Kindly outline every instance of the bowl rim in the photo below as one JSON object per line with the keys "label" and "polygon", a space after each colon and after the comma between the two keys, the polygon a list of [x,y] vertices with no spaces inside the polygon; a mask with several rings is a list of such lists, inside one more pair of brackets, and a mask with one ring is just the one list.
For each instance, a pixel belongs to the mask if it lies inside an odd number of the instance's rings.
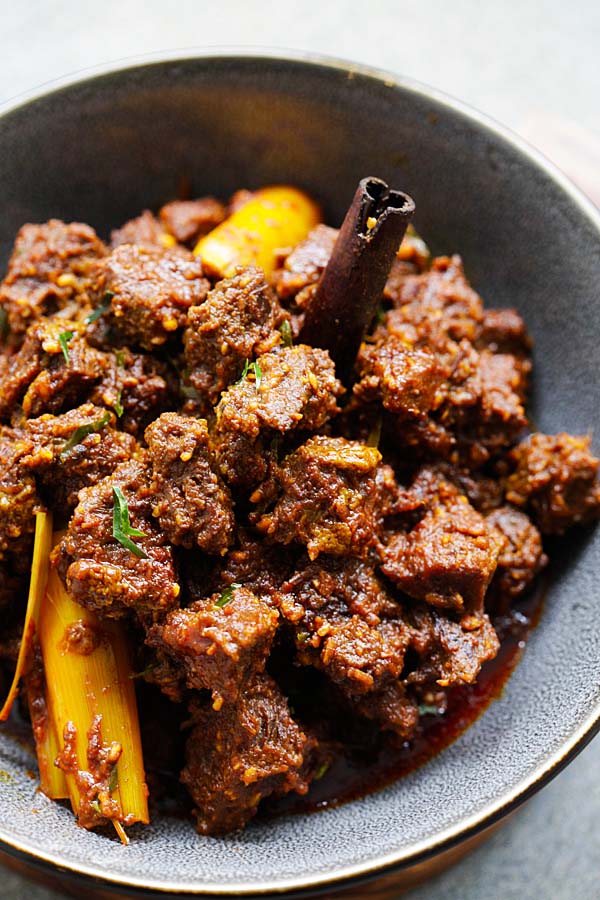
{"label": "bowl rim", "polygon": [[[131,888],[137,891],[170,894],[257,897],[267,894],[311,895],[327,887],[344,888],[423,863],[493,825],[513,811],[563,770],[600,730],[600,702],[593,706],[585,720],[566,738],[558,749],[513,788],[458,823],[443,830],[436,838],[417,841],[403,849],[379,855],[360,863],[341,866],[331,872],[269,880],[259,886],[245,882],[231,883],[225,887],[217,882],[192,883],[147,879],[110,873],[95,865],[70,863],[56,854],[41,849],[13,836],[0,824],[0,849],[13,856],[29,861],[35,866],[58,868],[62,872],[103,883],[109,888]],[[358,76],[378,81],[390,89],[397,88],[437,103],[504,141],[544,172],[570,199],[595,228],[600,244],[600,210],[559,168],[525,140],[492,117],[440,90],[416,80],[376,67],[324,54],[285,48],[228,45],[207,47],[197,46],[162,50],[118,58],[67,73],[0,102],[0,120],[11,113],[60,90],[138,68],[203,59],[258,62],[289,62],[346,73],[349,79]]]}

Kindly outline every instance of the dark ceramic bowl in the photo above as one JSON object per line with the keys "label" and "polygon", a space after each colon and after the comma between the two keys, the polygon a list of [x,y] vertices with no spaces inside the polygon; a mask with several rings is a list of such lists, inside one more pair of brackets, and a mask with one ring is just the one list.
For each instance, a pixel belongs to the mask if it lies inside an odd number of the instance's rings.
{"label": "dark ceramic bowl", "polygon": [[[535,422],[544,431],[600,432],[600,216],[560,174],[524,144],[483,117],[430,90],[383,73],[332,61],[215,54],[139,61],[94,72],[39,91],[5,107],[0,118],[0,249],[5,263],[16,230],[24,221],[42,221],[52,216],[88,221],[103,233],[145,207],[154,207],[175,194],[182,175],[191,179],[194,191],[226,196],[237,187],[289,181],[300,184],[323,201],[328,221],[338,224],[359,178],[373,173],[410,192],[417,203],[417,226],[436,251],[460,251],[472,282],[490,304],[516,306],[525,317],[536,341]],[[137,830],[128,849],[106,836],[78,830],[70,812],[36,794],[35,758],[5,727],[0,733],[0,770],[10,774],[0,785],[0,837],[6,851],[125,887],[228,895],[318,889],[420,862],[495,822],[552,777],[595,734],[600,716],[600,529],[561,545],[541,620],[503,694],[462,737],[425,766],[386,789],[336,809],[253,824],[243,833],[221,838],[198,837],[190,822],[164,818]]]}

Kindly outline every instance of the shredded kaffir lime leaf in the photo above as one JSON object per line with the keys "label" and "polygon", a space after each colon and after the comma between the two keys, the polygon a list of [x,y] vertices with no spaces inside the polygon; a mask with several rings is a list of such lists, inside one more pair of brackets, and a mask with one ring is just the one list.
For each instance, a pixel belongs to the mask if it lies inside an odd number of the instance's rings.
{"label": "shredded kaffir lime leaf", "polygon": [[119,785],[117,763],[112,768],[110,773],[108,785],[109,790],[111,793],[117,790]]}
{"label": "shredded kaffir lime leaf", "polygon": [[148,558],[147,554],[137,545],[130,539],[133,537],[146,537],[145,533],[130,526],[129,513],[127,502],[120,487],[113,485],[113,497],[114,501],[113,510],[113,537],[124,547],[140,558]]}
{"label": "shredded kaffir lime leaf", "polygon": [[68,342],[74,337],[74,333],[71,331],[66,331],[59,334],[58,339],[66,362],[69,363],[70,359],[68,346]]}
{"label": "shredded kaffir lime leaf", "polygon": [[314,776],[314,780],[317,781],[321,779],[326,773],[330,767],[330,761],[323,761],[320,765],[316,771]]}
{"label": "shredded kaffir lime leaf", "polygon": [[282,342],[285,347],[293,347],[293,338],[290,323],[287,319],[282,322],[280,327],[280,331],[282,338]]}
{"label": "shredded kaffir lime leaf", "polygon": [[79,444],[90,434],[98,432],[104,428],[109,423],[111,418],[110,413],[106,412],[101,418],[93,422],[78,427],[64,445],[59,458],[63,460],[75,446]]}
{"label": "shredded kaffir lime leaf", "polygon": [[241,588],[241,585],[237,583],[233,583],[224,590],[218,600],[213,605],[218,608],[223,608],[230,603],[233,598],[233,594],[235,590]]}
{"label": "shredded kaffir lime leaf", "polygon": [[92,801],[91,801],[90,805],[95,812],[100,816],[102,816],[102,813],[100,805],[98,800],[94,800]]}
{"label": "shredded kaffir lime leaf", "polygon": [[440,711],[438,707],[430,704],[419,704],[418,709],[419,715],[440,715]]}
{"label": "shredded kaffir lime leaf", "polygon": [[124,368],[125,362],[125,352],[120,349],[114,351],[117,363],[117,368]]}
{"label": "shredded kaffir lime leaf", "polygon": [[114,410],[118,418],[122,417],[124,412],[124,408],[122,404],[122,389],[118,391],[117,397],[114,404]]}
{"label": "shredded kaffir lime leaf", "polygon": [[100,305],[93,310],[84,320],[86,324],[91,324],[95,322],[109,309],[111,301],[114,295],[114,293],[110,291],[106,291]]}
{"label": "shredded kaffir lime leaf", "polygon": [[255,388],[258,393],[262,382],[262,371],[258,362],[250,362],[247,358],[240,378],[236,383],[236,385],[243,383],[249,373],[252,371],[255,377]]}

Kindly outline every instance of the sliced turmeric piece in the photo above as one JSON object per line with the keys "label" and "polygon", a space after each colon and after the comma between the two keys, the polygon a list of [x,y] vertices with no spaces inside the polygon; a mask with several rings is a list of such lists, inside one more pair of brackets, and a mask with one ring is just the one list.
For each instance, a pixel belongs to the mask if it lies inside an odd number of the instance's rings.
{"label": "sliced turmeric piece", "polygon": [[320,208],[308,195],[296,188],[284,185],[261,188],[252,198],[222,223],[198,241],[193,253],[200,255],[205,271],[209,276],[223,278],[233,274],[237,266],[257,266],[262,268],[268,277],[276,266],[276,251],[292,247],[305,238],[308,233],[321,219]]}

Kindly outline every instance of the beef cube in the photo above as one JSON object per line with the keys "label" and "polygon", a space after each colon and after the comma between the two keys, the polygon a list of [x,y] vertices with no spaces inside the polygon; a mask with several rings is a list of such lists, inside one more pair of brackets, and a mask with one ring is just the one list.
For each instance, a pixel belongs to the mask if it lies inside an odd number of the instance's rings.
{"label": "beef cube", "polygon": [[338,556],[351,555],[363,558],[380,546],[383,524],[378,472],[381,456],[376,448],[342,438],[317,436],[312,438],[287,457],[277,471],[273,487],[266,485],[263,491],[257,491],[253,499],[269,501],[275,498],[275,504],[271,512],[260,515],[257,522],[257,529],[270,540],[285,544],[295,541],[306,545],[309,557],[314,560],[321,552]]}
{"label": "beef cube", "polygon": [[437,485],[437,493],[428,512],[410,532],[394,534],[386,549],[382,571],[409,596],[438,607],[473,613],[482,612],[485,593],[497,566],[497,560],[504,541],[451,482],[440,479]]}
{"label": "beef cube", "polygon": [[531,355],[532,342],[522,318],[515,309],[486,309],[484,313],[476,343],[477,349],[487,349],[494,353],[508,354],[526,359]]}
{"label": "beef cube", "polygon": [[115,416],[103,408],[88,403],[58,416],[47,414],[25,422],[24,429],[32,443],[32,450],[23,457],[22,464],[24,471],[34,474],[44,501],[49,508],[61,514],[76,507],[79,491],[84,487],[93,485],[112,472],[122,462],[133,456],[137,446],[134,437],[115,430]]}
{"label": "beef cube", "polygon": [[318,561],[310,563],[295,573],[276,594],[276,601],[284,618],[293,625],[298,659],[304,665],[314,665],[340,686],[345,694],[352,696],[375,690],[399,677],[403,667],[404,655],[410,636],[400,617],[402,610],[393,600],[371,566],[357,559],[347,558],[320,557]]}
{"label": "beef cube", "polygon": [[503,536],[504,542],[498,558],[498,566],[489,589],[488,598],[494,601],[496,611],[506,611],[514,599],[520,596],[547,563],[547,558],[543,551],[541,535],[538,530],[524,513],[506,504],[487,515],[487,522]]}
{"label": "beef cube", "polygon": [[439,406],[444,396],[440,390],[449,373],[429,349],[415,350],[409,348],[397,337],[391,336],[377,345],[363,344],[357,359],[357,367],[360,380],[354,387],[354,394],[367,403],[378,399],[387,411],[408,418],[420,417]]}
{"label": "beef cube", "polygon": [[419,270],[412,261],[400,259],[397,255],[393,261],[384,289],[383,294],[384,299],[393,303],[394,305],[398,303],[405,281],[408,276],[419,274]]}
{"label": "beef cube", "polygon": [[216,710],[220,708],[224,700],[233,701],[256,673],[263,671],[277,629],[278,613],[267,601],[258,597],[246,588],[232,586],[223,595],[216,594],[208,599],[196,602],[187,608],[170,612],[164,622],[150,628],[146,642],[171,659],[180,677],[184,678],[188,688],[199,690],[211,690]]}
{"label": "beef cube", "polygon": [[399,681],[394,681],[381,690],[366,694],[357,697],[353,705],[356,712],[366,718],[377,721],[382,730],[392,732],[402,739],[407,740],[412,736],[418,723],[419,716],[417,704],[413,698],[408,696],[405,686]]}
{"label": "beef cube", "polygon": [[104,355],[104,370],[101,382],[94,387],[90,395],[90,401],[120,411],[120,422],[122,429],[141,440],[148,425],[161,413],[177,404],[179,395],[177,378],[168,365],[150,354],[133,353],[126,348],[120,348]]}
{"label": "beef cube", "polygon": [[18,346],[28,327],[41,318],[73,304],[74,309],[86,307],[89,303],[88,293],[97,262],[106,254],[105,246],[90,226],[79,223],[65,223],[55,218],[44,224],[26,224],[18,232],[13,252],[9,261],[7,274],[0,287],[0,304],[6,312],[12,342]]}
{"label": "beef cube", "polygon": [[242,827],[256,814],[260,800],[272,794],[284,794],[289,792],[306,793],[308,785],[303,769],[313,744],[291,717],[287,702],[275,683],[268,675],[260,675],[253,681],[235,703],[224,704],[221,709],[215,710],[208,705],[198,705],[192,710],[194,726],[186,744],[186,765],[182,773],[182,781],[187,787],[196,805],[197,830],[202,834],[223,834]]}
{"label": "beef cube", "polygon": [[37,502],[35,483],[32,475],[24,470],[21,464],[22,458],[31,448],[31,443],[22,431],[0,426],[0,564],[8,566],[17,574],[24,574],[29,570],[35,523],[34,515]]}
{"label": "beef cube", "polygon": [[448,340],[460,342],[463,338],[473,342],[478,336],[483,318],[483,305],[480,297],[469,284],[465,276],[461,258],[455,256],[434,258],[430,269],[418,275],[406,276],[394,298],[395,309],[386,315],[386,324],[388,331],[406,339],[411,336],[416,344],[444,351]]}
{"label": "beef cube", "polygon": [[44,413],[58,413],[77,405],[86,398],[94,386],[102,379],[106,366],[106,355],[88,345],[83,335],[84,326],[72,321],[56,319],[43,321],[31,327],[20,350],[13,356],[0,386],[0,418],[8,418],[21,401],[23,415],[28,418],[36,417]]}
{"label": "beef cube", "polygon": [[185,325],[188,309],[204,300],[210,283],[204,278],[200,261],[188,251],[181,248],[162,250],[142,245],[124,244],[115,248],[102,262],[95,285],[95,291],[98,303],[108,294],[111,303],[108,319],[122,341],[136,345],[151,351],[165,343],[177,330]]}
{"label": "beef cube", "polygon": [[523,371],[514,356],[503,354],[494,354],[484,349],[480,354],[465,342],[458,346],[452,365],[453,371],[448,384],[447,398],[440,412],[441,422],[455,432],[459,444],[472,448],[468,458],[477,465],[486,460],[489,455],[512,445],[528,423],[522,401],[527,391]]}
{"label": "beef cube", "polygon": [[[144,622],[159,617],[174,606],[180,591],[175,572],[173,553],[152,516],[152,499],[149,485],[150,473],[142,456],[120,465],[112,475],[81,491],[78,504],[70,520],[67,532],[54,554],[58,569],[72,597],[83,606],[108,617],[121,617],[132,611]],[[114,486],[121,488],[127,504],[131,527],[142,531],[144,536],[136,536],[134,542],[141,556],[118,541],[113,532]]]}
{"label": "beef cube", "polygon": [[590,436],[574,436],[564,433],[552,436],[535,432],[512,451],[511,460],[515,469],[506,482],[506,500],[519,507],[527,509],[543,534],[561,534],[570,527],[595,521],[600,517],[600,486],[597,481],[599,460],[590,452]]}
{"label": "beef cube", "polygon": [[246,362],[272,349],[282,340],[278,329],[285,316],[265,279],[261,269],[248,268],[239,270],[233,277],[220,281],[209,294],[204,303],[191,309],[188,315],[188,325],[184,335],[185,353],[190,382],[205,402],[206,411],[218,403],[221,393],[239,378]]}
{"label": "beef cube", "polygon": [[323,224],[319,224],[309,232],[307,238],[299,243],[284,260],[283,266],[274,273],[273,280],[279,297],[284,300],[295,297],[301,290],[317,282],[329,261],[339,233],[337,229],[332,228]]}
{"label": "beef cube", "polygon": [[343,390],[335,375],[334,365],[326,351],[302,345],[259,356],[255,368],[240,381],[224,392],[216,411],[216,423],[212,437],[217,459],[225,479],[236,486],[252,486],[265,479],[268,467],[267,452],[272,439],[297,429],[317,430],[339,411],[337,400]]}
{"label": "beef cube", "polygon": [[153,475],[151,489],[154,499],[153,515],[157,517],[161,527],[172,544],[191,548],[196,546],[208,553],[223,554],[231,541],[234,525],[233,507],[230,492],[215,469],[209,449],[209,440],[206,420],[188,418],[172,413],[164,413],[147,428],[145,436],[149,449]]}
{"label": "beef cube", "polygon": [[118,229],[111,231],[111,247],[114,248],[124,244],[131,244],[140,245],[151,248],[166,249],[172,247],[175,241],[173,237],[166,232],[162,224],[149,210],[145,210],[137,217],[127,222]]}
{"label": "beef cube", "polygon": [[414,609],[412,615],[414,628],[412,646],[420,658],[420,665],[406,677],[406,684],[426,684],[433,682],[442,687],[465,684],[471,684],[475,681],[483,663],[496,657],[500,644],[495,631],[487,615],[465,615],[458,623],[434,610]]}
{"label": "beef cube", "polygon": [[159,212],[160,221],[165,228],[180,244],[193,244],[201,237],[219,225],[226,217],[226,209],[221,202],[210,196],[194,200],[172,201],[161,208]]}

